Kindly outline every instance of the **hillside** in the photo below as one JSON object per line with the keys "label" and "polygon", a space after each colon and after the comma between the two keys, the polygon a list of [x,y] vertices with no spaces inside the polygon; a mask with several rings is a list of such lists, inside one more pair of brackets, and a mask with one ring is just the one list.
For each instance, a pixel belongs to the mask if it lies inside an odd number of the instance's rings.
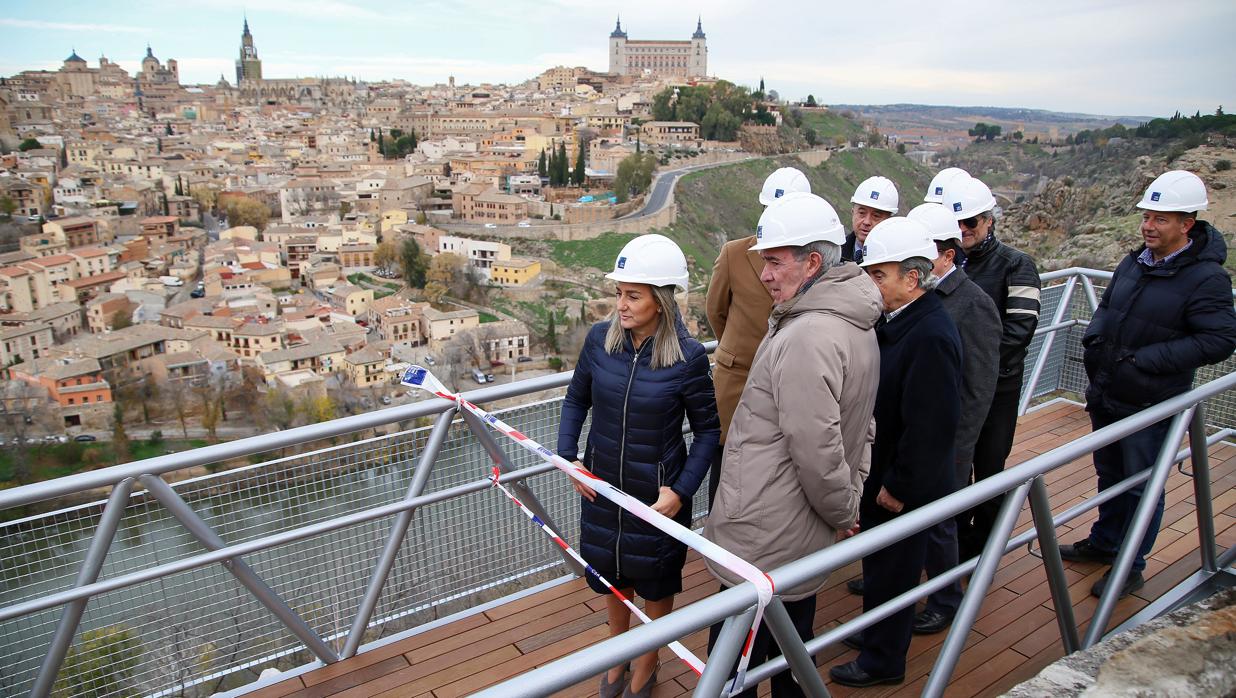
{"label": "hillside", "polygon": [[861,181],[875,174],[887,176],[897,184],[903,201],[902,213],[921,201],[921,193],[926,187],[931,173],[903,156],[889,150],[871,149],[852,149],[836,153],[819,167],[810,167],[794,156],[757,160],[689,174],[679,182],[675,196],[679,209],[676,223],[664,232],[680,244],[693,265],[693,281],[706,282],[716,257],[725,241],[752,235],[763,209],[757,198],[764,179],[775,169],[785,166],[796,167],[806,173],[812,185],[812,190],[834,205],[843,223],[849,226],[850,196]]}
{"label": "hillside", "polygon": [[[902,201],[902,215],[919,202],[932,173],[894,151],[878,149],[853,149],[838,152],[818,167],[811,167],[796,157],[790,156],[750,161],[689,174],[678,183],[675,198],[679,209],[676,224],[661,232],[678,242],[688,257],[694,290],[689,302],[690,313],[703,321],[703,297],[715,260],[724,242],[753,234],[764,207],[758,203],[758,194],[765,178],[778,167],[792,166],[802,170],[811,182],[812,190],[834,205],[844,225],[849,228],[851,207],[849,200],[858,184],[868,177],[877,174],[889,177],[897,184]],[[707,323],[701,322],[701,332],[707,332]]]}
{"label": "hillside", "polygon": [[[1184,151],[1180,142],[1139,139],[1116,139],[1101,146],[1091,144],[1055,148],[1007,142],[976,143],[950,156],[941,164],[961,166],[990,184],[1004,203],[1004,217],[999,226],[1001,238],[1033,255],[1043,271],[1079,265],[1111,270],[1129,250],[1140,245],[1139,212],[1135,205],[1152,178],[1169,169],[1187,169],[1200,175],[1207,185],[1212,206],[1202,216],[1226,234],[1231,248],[1236,227],[1236,172],[1230,169],[1236,150],[1219,138],[1214,145],[1206,144]],[[1229,254],[1227,266],[1236,272],[1236,258]]]}

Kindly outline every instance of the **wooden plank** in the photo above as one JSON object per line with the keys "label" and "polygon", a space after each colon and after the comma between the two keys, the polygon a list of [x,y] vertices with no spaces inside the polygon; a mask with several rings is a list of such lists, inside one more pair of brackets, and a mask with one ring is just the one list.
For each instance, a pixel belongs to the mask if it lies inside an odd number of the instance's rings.
{"label": "wooden plank", "polygon": [[[253,695],[265,698],[296,696],[454,698],[522,673],[608,637],[604,596],[593,593],[582,580],[575,580],[267,688]],[[948,690],[949,695],[995,695],[1032,676],[1062,654],[1058,628],[1042,564],[1022,547],[1003,557]],[[1165,488],[1165,518],[1148,561],[1146,588],[1116,605],[1112,628],[1197,569],[1196,530],[1191,479],[1173,471]],[[1021,418],[1010,466],[1090,432],[1088,416],[1075,405],[1057,404]],[[1236,543],[1236,446],[1221,444],[1210,449],[1218,538],[1226,544]],[[901,685],[860,690],[829,685],[834,696],[919,695],[947,634],[913,637],[907,657],[907,682]],[[844,583],[860,574],[862,565],[857,561],[835,572],[817,595],[816,634],[861,612],[862,598],[848,593]],[[1053,510],[1058,512],[1096,494],[1096,482],[1091,458],[1082,457],[1046,475]],[[1097,604],[1088,589],[1108,568],[1094,564],[1066,563],[1070,600],[1083,632]],[[653,694],[659,698],[690,695],[698,678],[664,647],[659,652],[662,664]],[[717,593],[718,585],[697,554],[691,552],[683,572],[683,591],[675,601],[679,608]],[[827,681],[827,668],[853,658],[855,653],[838,643],[821,651],[814,659]],[[1063,543],[1084,537],[1097,514],[1093,510],[1057,530]],[[554,694],[559,698],[580,698],[597,694],[596,676]],[[682,639],[683,644],[703,658],[707,651],[707,628]],[[1033,527],[1027,506],[1022,507],[1015,530],[1021,532]],[[761,696],[770,695],[767,681],[756,692]]]}
{"label": "wooden plank", "polygon": [[336,694],[344,690],[364,683],[407,667],[408,663],[401,654],[376,663],[342,674],[308,687],[294,694],[298,698],[322,698]]}

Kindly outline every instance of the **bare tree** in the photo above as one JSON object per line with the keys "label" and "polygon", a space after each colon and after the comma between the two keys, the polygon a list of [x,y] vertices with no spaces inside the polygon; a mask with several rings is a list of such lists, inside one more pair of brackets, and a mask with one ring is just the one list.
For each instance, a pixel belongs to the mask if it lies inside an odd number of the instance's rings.
{"label": "bare tree", "polygon": [[191,395],[184,382],[179,380],[171,380],[162,391],[171,409],[175,414],[182,428],[183,438],[188,439],[187,428],[187,421],[192,409],[192,404],[189,399]]}
{"label": "bare tree", "polygon": [[19,484],[27,484],[33,480],[29,443],[33,434],[40,430],[48,429],[53,422],[48,405],[47,392],[40,387],[23,380],[8,380],[0,384],[0,429],[3,429],[6,445],[12,464],[12,479]]}

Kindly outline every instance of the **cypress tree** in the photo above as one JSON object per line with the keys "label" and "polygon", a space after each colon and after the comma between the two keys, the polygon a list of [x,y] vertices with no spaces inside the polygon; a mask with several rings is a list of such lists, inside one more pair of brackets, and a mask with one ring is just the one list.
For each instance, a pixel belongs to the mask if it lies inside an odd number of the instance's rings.
{"label": "cypress tree", "polygon": [[584,144],[582,139],[579,144],[579,148],[573,174],[573,183],[577,186],[583,186],[585,179],[585,163]]}
{"label": "cypress tree", "polygon": [[538,160],[538,175],[543,178],[548,176],[547,163],[547,156],[544,148],[542,148]]}

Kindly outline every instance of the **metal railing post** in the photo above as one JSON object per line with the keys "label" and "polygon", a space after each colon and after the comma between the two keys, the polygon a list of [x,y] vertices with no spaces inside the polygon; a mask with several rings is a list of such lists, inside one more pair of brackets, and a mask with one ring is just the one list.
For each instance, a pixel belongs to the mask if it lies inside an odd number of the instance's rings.
{"label": "metal railing post", "polygon": [[693,692],[694,698],[716,698],[723,695],[725,682],[731,675],[754,617],[756,609],[752,608],[738,615],[726,618],[717,640],[709,656],[704,670]]}
{"label": "metal railing post", "polygon": [[[107,501],[74,583],[75,588],[96,582],[122,518],[126,503],[135,483],[134,479],[126,478],[114,487]],[[31,698],[44,698],[50,694],[89,599],[78,599],[65,605],[48,650],[31,689]]]}
{"label": "metal railing post", "polygon": [[1218,570],[1212,499],[1208,450],[1205,429],[1204,406],[1200,404],[1195,407],[1189,428],[1189,436],[1195,498],[1195,511],[1198,524],[1199,549],[1202,571],[1213,573]]}
{"label": "metal railing post", "polygon": [[1083,285],[1092,314],[1097,311],[1099,304],[1099,299],[1092,281],[1087,275],[1083,274],[1081,276]]}
{"label": "metal railing post", "polygon": [[[1020,398],[1017,415],[1024,415],[1035,392],[1036,387],[1043,371],[1052,348],[1056,332],[1051,332],[1045,336],[1034,364],[1029,381]],[[1072,295],[1077,282],[1077,276],[1072,276],[1067,281],[1053,316],[1051,324],[1055,325],[1061,323],[1064,313],[1070,308]]]}
{"label": "metal railing post", "polygon": [[[240,558],[229,558],[221,563],[256,599],[270,610],[282,624],[322,661],[329,664],[337,662],[339,658],[298,614],[293,610]],[[226,543],[218,536],[166,482],[154,475],[143,475],[138,479],[156,499],[208,550],[216,550],[226,547]]]}
{"label": "metal railing post", "polygon": [[1079,640],[1078,631],[1053,521],[1053,515],[1044,478],[1041,474],[1032,481],[1029,496],[1032,515],[1040,546],[1044,566],[1060,631],[1063,647],[1066,654],[1071,654],[1079,649]]}
{"label": "metal railing post", "polygon": [[1129,573],[1160,499],[1164,494],[1164,488],[1174,462],[1177,449],[1196,407],[1189,407],[1173,418],[1149,478],[1144,486],[1133,520],[1125,532],[1124,541],[1108,574],[1109,582],[1104,589],[1080,648],[1087,649],[1101,640],[1119,597],[1119,593]]}
{"label": "metal railing post", "polygon": [[[503,475],[515,471],[507,453],[501,447],[481,420],[475,415],[465,410],[461,413],[470,431],[478,440]],[[525,506],[550,528],[556,531],[561,531],[527,484],[526,480],[521,479],[510,485]],[[578,577],[583,577],[586,573],[585,569],[569,554],[557,545],[550,545],[562,557],[567,567]]]}
{"label": "metal railing post", "polygon": [[1031,484],[1026,482],[1007,495],[999,511],[994,529],[984,546],[977,566],[932,670],[922,695],[937,698],[943,695],[964,647],[966,638],[972,628],[1008,543]]}
{"label": "metal railing post", "polygon": [[769,630],[779,647],[800,687],[806,695],[816,698],[828,698],[830,694],[818,672],[815,662],[808,652],[780,598],[774,597],[766,608],[765,619]]}
{"label": "metal railing post", "polygon": [[[399,513],[392,524],[382,551],[376,563],[341,652],[341,657],[345,659],[355,655],[362,641],[365,630],[372,616],[383,589],[416,511],[413,507]],[[456,411],[451,409],[439,414],[428,437],[407,492],[404,497],[405,501],[420,496],[427,484],[434,464],[448,433]]]}

